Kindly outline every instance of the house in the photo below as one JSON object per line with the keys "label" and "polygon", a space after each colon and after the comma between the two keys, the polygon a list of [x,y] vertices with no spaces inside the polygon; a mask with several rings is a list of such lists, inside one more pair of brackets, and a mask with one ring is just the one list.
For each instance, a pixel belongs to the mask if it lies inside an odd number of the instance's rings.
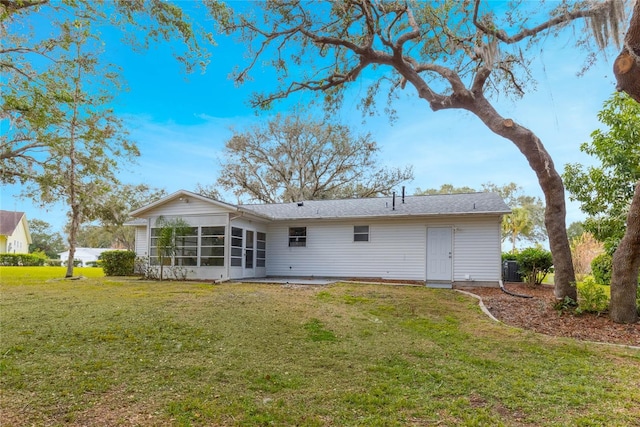
{"label": "house", "polygon": [[29,253],[29,246],[32,242],[27,220],[26,216],[24,212],[19,212],[0,210],[0,253]]}
{"label": "house", "polygon": [[[86,266],[90,263],[97,262],[102,252],[114,250],[110,248],[91,248],[77,247],[74,255],[74,259],[81,261],[80,266]],[[69,250],[67,250],[58,254],[62,261],[63,265],[67,264],[69,257]]]}
{"label": "house", "polygon": [[482,193],[373,198],[342,200],[321,200],[273,204],[247,204],[233,205],[181,190],[130,213],[135,219],[127,224],[136,227],[135,250],[138,256],[147,258],[151,266],[158,265],[157,228],[157,218],[180,218],[191,226],[183,236],[178,236],[175,256],[165,262],[186,268],[188,278],[214,280],[283,277],[373,278],[424,281],[429,284],[483,286],[497,286],[501,276],[501,218],[511,210],[496,193]]}

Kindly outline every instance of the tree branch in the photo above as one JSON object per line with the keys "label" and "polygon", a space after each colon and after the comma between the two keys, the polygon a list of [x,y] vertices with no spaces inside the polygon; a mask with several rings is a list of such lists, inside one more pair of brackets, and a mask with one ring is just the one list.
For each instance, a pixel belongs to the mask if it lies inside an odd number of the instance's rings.
{"label": "tree branch", "polygon": [[569,22],[577,19],[593,17],[599,15],[602,11],[611,7],[610,4],[619,0],[607,0],[601,3],[595,5],[588,9],[568,12],[548,20],[539,25],[529,29],[524,29],[512,36],[508,36],[504,30],[490,28],[478,21],[478,13],[479,5],[481,0],[475,0],[473,18],[473,24],[481,31],[486,34],[494,36],[499,40],[507,44],[513,44],[521,41],[526,38],[534,36],[546,30],[554,27],[560,24]]}

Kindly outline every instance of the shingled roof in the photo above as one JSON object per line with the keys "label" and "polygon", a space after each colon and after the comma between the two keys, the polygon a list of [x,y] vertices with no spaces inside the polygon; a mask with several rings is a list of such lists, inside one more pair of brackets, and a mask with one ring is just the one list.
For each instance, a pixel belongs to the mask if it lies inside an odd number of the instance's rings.
{"label": "shingled roof", "polygon": [[13,234],[16,228],[20,222],[24,215],[24,212],[8,211],[4,210],[0,210],[0,235],[9,236]]}
{"label": "shingled roof", "polygon": [[239,205],[240,209],[258,214],[276,220],[358,218],[420,216],[489,214],[507,214],[512,212],[499,195],[495,193],[480,192],[474,193],[416,196],[406,196],[403,203],[401,197],[396,196],[394,208],[393,196],[361,199],[331,200],[318,200],[288,203],[271,204]]}

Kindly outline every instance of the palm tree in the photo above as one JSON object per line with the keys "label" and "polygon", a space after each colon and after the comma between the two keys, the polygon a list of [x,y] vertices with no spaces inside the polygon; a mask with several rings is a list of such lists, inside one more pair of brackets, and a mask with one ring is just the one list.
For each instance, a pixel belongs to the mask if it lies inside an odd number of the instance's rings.
{"label": "palm tree", "polygon": [[512,253],[515,253],[516,249],[516,242],[521,234],[527,234],[531,232],[534,226],[534,225],[529,215],[529,211],[525,208],[519,207],[512,208],[512,213],[503,217],[502,224],[503,240],[510,238],[512,245]]}

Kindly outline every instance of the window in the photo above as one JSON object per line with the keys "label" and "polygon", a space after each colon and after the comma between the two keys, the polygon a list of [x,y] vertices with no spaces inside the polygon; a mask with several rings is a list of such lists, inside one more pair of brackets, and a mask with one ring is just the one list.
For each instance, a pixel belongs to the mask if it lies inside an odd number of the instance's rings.
{"label": "window", "polygon": [[161,233],[162,229],[158,228],[152,228],[151,230],[150,253],[150,265],[160,265],[160,260],[162,257],[162,265],[172,265],[171,255],[166,253],[160,253],[163,251],[158,249],[158,244],[161,237]]}
{"label": "window", "polygon": [[305,247],[307,238],[306,235],[306,227],[290,227],[289,230],[289,247]]}
{"label": "window", "polygon": [[225,226],[219,226],[217,227],[201,227],[200,260],[200,266],[224,266],[224,254]]}
{"label": "window", "polygon": [[266,267],[266,233],[257,232],[257,241],[256,244],[257,244],[256,267]]}
{"label": "window", "polygon": [[243,229],[234,227],[232,227],[231,232],[231,251],[230,266],[242,266],[243,239]]}
{"label": "window", "polygon": [[150,263],[153,265],[160,265],[160,255],[162,255],[164,265],[169,266],[224,266],[225,226],[206,226],[201,228],[195,227],[190,227],[182,231],[180,234],[173,236],[173,247],[169,248],[171,253],[160,254],[158,246],[161,228],[151,228]]}
{"label": "window", "polygon": [[198,235],[198,227],[190,227],[183,230],[181,230],[181,234],[175,236],[175,250],[174,265],[179,266],[197,266]]}
{"label": "window", "polygon": [[369,226],[354,226],[354,242],[368,242],[369,240]]}

